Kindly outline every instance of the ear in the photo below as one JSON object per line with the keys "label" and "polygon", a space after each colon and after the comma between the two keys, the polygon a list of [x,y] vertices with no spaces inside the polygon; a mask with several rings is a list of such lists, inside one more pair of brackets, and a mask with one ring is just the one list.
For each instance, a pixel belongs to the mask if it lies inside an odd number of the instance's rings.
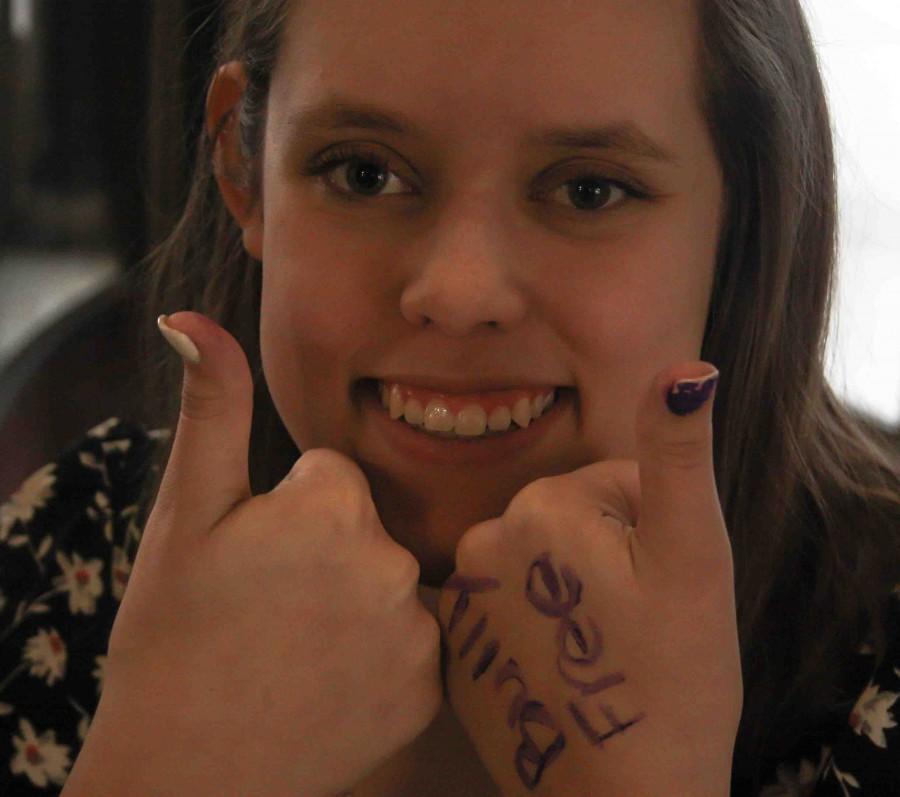
{"label": "ear", "polygon": [[[215,177],[222,197],[231,214],[243,231],[243,244],[246,251],[257,260],[262,260],[262,248],[263,226],[261,203],[251,192],[248,177],[250,172],[249,165],[241,152],[238,128],[238,117],[239,104],[245,89],[247,81],[242,62],[233,61],[219,67],[207,94],[205,122],[208,136],[213,143],[213,160]],[[218,125],[222,126],[217,136]]]}

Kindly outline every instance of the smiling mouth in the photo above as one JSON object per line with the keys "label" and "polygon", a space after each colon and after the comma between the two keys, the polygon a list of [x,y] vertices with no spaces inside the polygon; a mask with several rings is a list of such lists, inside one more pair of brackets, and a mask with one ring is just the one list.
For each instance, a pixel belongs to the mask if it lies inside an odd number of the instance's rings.
{"label": "smiling mouth", "polygon": [[[414,464],[416,478],[430,472],[431,467],[464,468],[488,468],[501,467],[517,459],[548,454],[546,447],[563,445],[579,427],[577,420],[578,392],[574,387],[555,388],[556,400],[536,419],[523,428],[516,429],[514,422],[508,431],[496,435],[458,436],[448,437],[418,428],[403,417],[396,418],[383,405],[377,379],[360,379],[353,383],[354,402],[366,423],[367,434],[372,433],[371,445],[375,446],[376,456],[384,456],[393,466],[400,462]],[[414,420],[419,420],[419,412],[414,412]]]}
{"label": "smiling mouth", "polygon": [[[496,437],[513,435],[527,428],[554,410],[560,399],[572,399],[576,391],[572,388],[563,386],[526,393],[524,388],[520,391],[507,391],[506,400],[500,400],[485,393],[473,395],[471,399],[461,400],[455,395],[435,392],[432,399],[421,391],[417,394],[404,392],[389,394],[387,386],[375,377],[358,380],[355,390],[360,400],[369,399],[394,420],[422,434],[449,440],[473,441]],[[461,421],[465,424],[465,431],[459,432],[454,427]],[[464,408],[467,418],[462,420]]]}

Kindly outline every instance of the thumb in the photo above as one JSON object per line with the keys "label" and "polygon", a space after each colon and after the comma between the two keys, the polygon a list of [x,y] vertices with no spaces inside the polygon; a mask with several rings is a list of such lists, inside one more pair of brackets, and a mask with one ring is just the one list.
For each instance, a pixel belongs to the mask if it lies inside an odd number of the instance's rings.
{"label": "thumb", "polygon": [[161,315],[157,322],[161,333],[183,358],[184,370],[180,414],[169,460],[160,487],[160,495],[175,514],[190,519],[189,528],[204,534],[238,503],[250,497],[248,456],[253,404],[253,384],[247,358],[239,343],[224,329],[207,317],[194,312],[182,311],[169,316]]}
{"label": "thumb", "polygon": [[712,411],[719,372],[712,364],[700,361],[672,367],[658,373],[637,410],[636,425],[637,449],[640,484],[640,513],[635,535],[643,551],[656,563],[659,572],[682,578],[687,574],[703,575],[696,570],[707,565],[716,566],[730,547],[717,493],[713,463]]}

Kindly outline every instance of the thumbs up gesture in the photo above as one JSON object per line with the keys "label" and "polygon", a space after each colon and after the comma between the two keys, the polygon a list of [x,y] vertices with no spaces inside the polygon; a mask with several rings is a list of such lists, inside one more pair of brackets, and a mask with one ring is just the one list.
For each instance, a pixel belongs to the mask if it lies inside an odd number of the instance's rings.
{"label": "thumbs up gesture", "polygon": [[[442,587],[437,609],[446,651],[445,676],[449,702],[504,797],[523,795],[634,797],[669,795],[723,797],[729,793],[732,757],[743,701],[731,547],[716,491],[712,447],[712,398],[718,373],[709,363],[696,362],[668,368],[655,377],[636,412],[637,461],[601,461],[560,476],[539,479],[518,492],[502,516],[472,526],[458,542],[455,571]],[[667,407],[669,388],[678,382],[671,406]]]}
{"label": "thumbs up gesture", "polygon": [[65,796],[128,794],[234,797],[331,797],[348,789],[421,733],[439,712],[442,703],[439,626],[417,597],[419,564],[411,554],[392,540],[381,524],[364,474],[351,459],[331,449],[306,450],[286,478],[268,494],[251,496],[247,467],[252,409],[252,380],[246,357],[235,339],[208,318],[190,311],[160,318],[160,329],[186,359],[181,410],[168,464],[111,632],[102,696],[84,745],[66,785]]}

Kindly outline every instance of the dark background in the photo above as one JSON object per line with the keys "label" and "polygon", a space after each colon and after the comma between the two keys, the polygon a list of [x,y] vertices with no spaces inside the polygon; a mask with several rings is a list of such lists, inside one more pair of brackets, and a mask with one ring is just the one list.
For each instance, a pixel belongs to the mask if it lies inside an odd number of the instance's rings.
{"label": "dark background", "polygon": [[138,415],[135,323],[125,298],[130,269],[170,232],[186,197],[196,138],[202,126],[205,84],[211,69],[221,3],[210,0],[0,0],[0,503],[31,473],[58,455],[94,425],[114,415],[150,425],[154,421]]}
{"label": "dark background", "polygon": [[125,270],[140,258],[173,220],[186,188],[187,167],[202,115],[202,95],[218,24],[218,3],[207,0],[22,0],[31,8],[32,29],[27,39],[14,37],[11,27],[14,0],[0,0],[3,22],[0,46],[0,98],[4,110],[0,125],[0,171],[9,177],[0,180],[0,247],[109,248]]}

